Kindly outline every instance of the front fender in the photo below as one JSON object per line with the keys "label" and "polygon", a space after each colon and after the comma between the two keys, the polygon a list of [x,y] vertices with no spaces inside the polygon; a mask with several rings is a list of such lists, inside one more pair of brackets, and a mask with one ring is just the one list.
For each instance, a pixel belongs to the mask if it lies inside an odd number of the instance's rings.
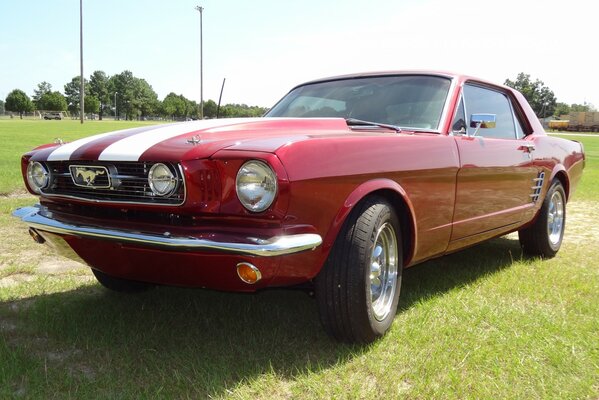
{"label": "front fender", "polygon": [[[404,255],[404,260],[408,261],[412,258],[414,249],[417,243],[417,229],[414,208],[405,190],[396,182],[392,180],[383,178],[379,179],[374,179],[363,183],[350,193],[337,213],[323,241],[323,245],[325,249],[330,250],[340,232],[345,221],[355,206],[363,199],[372,194],[377,193],[389,198],[395,206],[398,214],[402,211],[406,212],[405,219],[400,216],[401,221],[407,220],[409,227],[409,241],[410,245]],[[404,211],[398,208],[404,206]],[[398,204],[396,200],[402,202]]]}

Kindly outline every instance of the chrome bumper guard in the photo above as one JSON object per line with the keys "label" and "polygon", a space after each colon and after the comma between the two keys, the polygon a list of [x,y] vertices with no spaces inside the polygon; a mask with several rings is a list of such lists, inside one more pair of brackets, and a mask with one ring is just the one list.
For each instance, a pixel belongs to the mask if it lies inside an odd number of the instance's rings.
{"label": "chrome bumper guard", "polygon": [[265,257],[285,255],[314,249],[322,243],[322,237],[317,234],[299,234],[284,236],[278,236],[266,239],[247,237],[245,243],[215,241],[190,237],[174,237],[167,232],[161,234],[134,232],[90,226],[65,223],[52,218],[52,213],[39,205],[31,207],[25,207],[15,210],[12,215],[19,218],[31,228],[52,233],[104,240],[110,240],[125,243],[153,247],[169,248],[174,250],[211,251]]}

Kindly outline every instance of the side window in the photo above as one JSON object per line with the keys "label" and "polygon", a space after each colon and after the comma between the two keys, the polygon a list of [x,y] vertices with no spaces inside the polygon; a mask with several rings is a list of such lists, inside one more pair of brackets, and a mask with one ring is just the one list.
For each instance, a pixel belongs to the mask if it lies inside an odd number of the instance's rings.
{"label": "side window", "polygon": [[457,109],[454,117],[452,121],[452,132],[457,133],[466,133],[467,123],[466,125],[464,106],[463,99],[460,99],[459,105]]}
{"label": "side window", "polygon": [[467,131],[469,135],[473,135],[476,129],[469,126],[472,114],[494,114],[496,117],[496,124],[495,128],[479,129],[476,135],[491,138],[514,139],[517,137],[514,121],[515,120],[509,100],[506,95],[498,91],[471,85],[464,85],[464,98],[467,115]]}

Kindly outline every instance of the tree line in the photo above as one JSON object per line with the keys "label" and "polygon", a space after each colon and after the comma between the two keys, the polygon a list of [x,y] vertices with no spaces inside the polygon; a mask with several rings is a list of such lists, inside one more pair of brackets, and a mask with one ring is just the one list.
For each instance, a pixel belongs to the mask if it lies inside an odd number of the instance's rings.
{"label": "tree line", "polygon": [[[90,114],[97,114],[100,120],[107,115],[114,115],[129,120],[160,116],[165,118],[180,119],[197,119],[201,117],[200,104],[180,94],[170,93],[161,101],[151,85],[144,79],[136,77],[128,70],[109,77],[104,71],[94,71],[89,78],[84,80],[84,91],[85,95],[84,112]],[[39,83],[30,98],[23,90],[15,89],[9,93],[4,102],[0,101],[0,112],[9,111],[18,113],[22,119],[23,114],[37,110],[44,111],[69,111],[73,113],[79,113],[81,78],[76,75],[71,81],[64,85],[64,94],[53,89],[51,84],[45,81]],[[203,118],[217,118],[217,113],[222,117],[254,117],[261,116],[267,109],[263,107],[251,106],[244,104],[226,104],[217,111],[218,105],[212,100],[206,100],[203,106]]]}
{"label": "tree line", "polygon": [[[85,99],[85,113],[97,114],[100,120],[106,115],[120,116],[125,119],[141,119],[158,116],[175,119],[200,119],[200,105],[196,102],[171,92],[161,101],[146,80],[134,76],[131,72],[127,70],[109,77],[102,71],[96,71],[84,81]],[[69,111],[75,113],[79,112],[80,77],[76,76],[64,86],[64,95],[58,91],[53,91],[51,85],[45,81],[38,84],[31,98],[23,91],[18,88],[10,92],[4,101],[0,100],[0,115],[6,111],[18,112],[22,119],[24,113],[36,110],[51,111]],[[514,80],[506,79],[504,84],[520,91],[528,101],[538,118],[559,117],[575,111],[596,111],[595,107],[590,103],[576,104],[569,104],[558,102],[553,91],[538,79],[533,80],[530,75],[520,72]],[[203,112],[204,118],[226,117],[260,117],[267,109],[262,107],[239,104],[226,104],[218,110],[217,104],[212,100],[204,101]]]}
{"label": "tree line", "polygon": [[552,90],[544,84],[544,82],[538,79],[533,80],[529,74],[522,72],[517,75],[515,80],[506,79],[504,84],[521,92],[527,100],[538,118],[553,117],[559,117],[563,115],[567,115],[571,112],[582,112],[597,111],[593,105],[588,103],[578,104],[574,103],[570,105],[562,102],[558,102]]}

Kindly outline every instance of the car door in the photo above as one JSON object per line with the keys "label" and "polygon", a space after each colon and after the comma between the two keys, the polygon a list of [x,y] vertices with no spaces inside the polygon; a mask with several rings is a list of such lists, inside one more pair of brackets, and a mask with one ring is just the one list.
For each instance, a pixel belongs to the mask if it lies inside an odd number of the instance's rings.
{"label": "car door", "polygon": [[502,228],[506,230],[523,219],[526,213],[533,205],[531,196],[538,177],[538,171],[533,164],[533,142],[525,137],[522,128],[522,124],[514,110],[511,98],[500,89],[475,83],[466,83],[463,88],[462,97],[454,118],[454,135],[460,158],[460,168],[457,175],[456,200],[451,241],[460,241],[482,235],[491,236],[498,233]]}

